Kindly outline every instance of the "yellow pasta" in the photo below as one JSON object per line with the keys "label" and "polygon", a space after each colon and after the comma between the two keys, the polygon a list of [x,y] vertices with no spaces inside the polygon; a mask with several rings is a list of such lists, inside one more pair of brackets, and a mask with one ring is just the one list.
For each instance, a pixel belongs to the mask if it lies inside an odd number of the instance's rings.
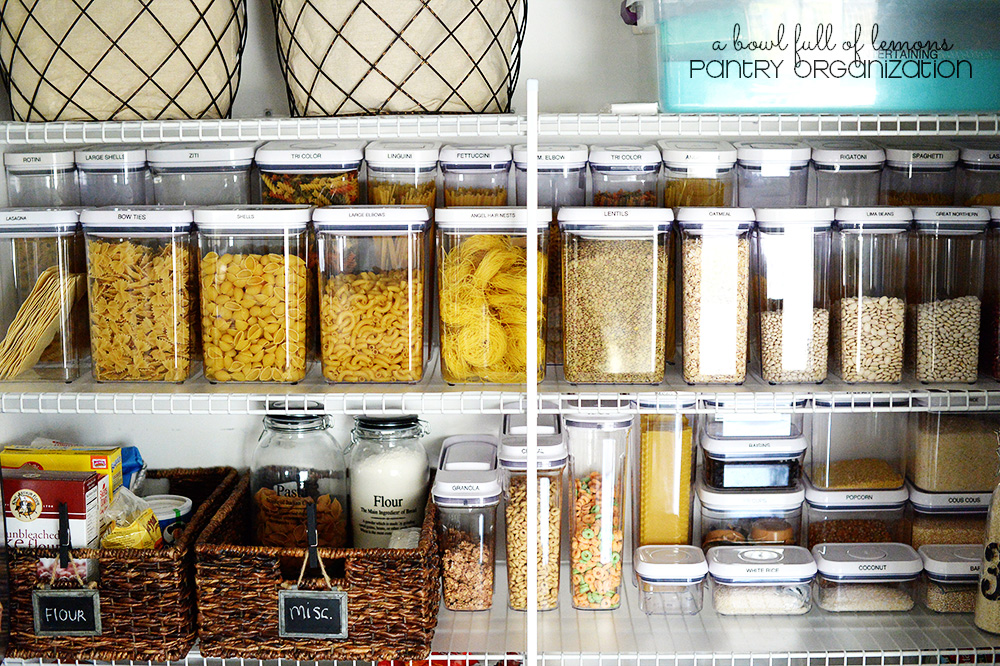
{"label": "yellow pasta", "polygon": [[445,207],[487,207],[506,206],[508,200],[507,187],[487,188],[460,187],[456,188],[445,188]]}
{"label": "yellow pasta", "polygon": [[372,205],[421,205],[433,208],[436,200],[436,183],[432,180],[427,182],[415,185],[407,183],[398,183],[386,181],[369,181],[368,188],[368,203]]}

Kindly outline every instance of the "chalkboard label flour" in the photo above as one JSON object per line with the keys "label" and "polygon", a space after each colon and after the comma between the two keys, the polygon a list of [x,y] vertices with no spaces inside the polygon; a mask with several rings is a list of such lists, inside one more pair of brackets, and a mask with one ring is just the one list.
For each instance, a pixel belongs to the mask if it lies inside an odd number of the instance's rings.
{"label": "chalkboard label flour", "polygon": [[55,589],[53,590],[34,590],[32,596],[35,634],[39,636],[99,636],[102,632],[99,592],[95,589]]}
{"label": "chalkboard label flour", "polygon": [[348,636],[347,617],[347,593],[343,591],[320,590],[316,591],[288,590],[279,590],[279,636],[289,638],[323,638],[342,639]]}

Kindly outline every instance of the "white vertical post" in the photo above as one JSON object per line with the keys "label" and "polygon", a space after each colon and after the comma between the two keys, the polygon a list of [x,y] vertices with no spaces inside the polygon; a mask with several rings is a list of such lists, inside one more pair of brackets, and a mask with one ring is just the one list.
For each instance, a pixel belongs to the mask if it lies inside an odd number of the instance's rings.
{"label": "white vertical post", "polygon": [[528,79],[527,84],[527,194],[526,200],[527,216],[526,256],[527,266],[526,361],[527,503],[527,589],[526,666],[536,666],[538,659],[537,611],[538,603],[538,524],[537,424],[538,408],[537,392],[538,356],[537,324],[538,318],[538,234],[536,221],[538,204],[538,167],[537,158],[538,136],[538,80]]}

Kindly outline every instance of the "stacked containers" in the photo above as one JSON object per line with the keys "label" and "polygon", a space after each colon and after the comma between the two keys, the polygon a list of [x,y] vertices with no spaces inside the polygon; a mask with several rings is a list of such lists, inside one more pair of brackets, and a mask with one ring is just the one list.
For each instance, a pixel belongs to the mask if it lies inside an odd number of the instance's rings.
{"label": "stacked containers", "polygon": [[150,174],[147,166],[145,149],[125,146],[113,147],[90,148],[76,151],[75,156],[78,171],[81,202],[82,206],[131,206],[151,203],[153,199],[150,182]]}
{"label": "stacked containers", "polygon": [[692,615],[700,612],[703,605],[703,590],[708,568],[704,553],[696,547],[687,545],[665,546],[646,545],[638,548],[635,555],[634,569],[639,589],[639,609],[649,615]]}
{"label": "stacked containers", "polygon": [[929,544],[984,544],[986,537],[987,513],[991,500],[992,492],[925,492],[908,483],[909,498],[912,509],[912,524],[910,542],[914,549]]}
{"label": "stacked containers", "polygon": [[20,380],[37,379],[71,381],[79,376],[81,363],[85,355],[86,331],[83,244],[78,228],[78,212],[74,210],[8,209],[0,212],[0,293],[4,294],[0,311],[0,380]]}
{"label": "stacked containers", "polygon": [[444,145],[439,153],[444,181],[444,206],[449,207],[471,207],[508,206],[508,183],[512,157],[510,146],[474,146]]}
{"label": "stacked containers", "polygon": [[993,140],[963,143],[960,148],[960,159],[958,169],[955,203],[962,206],[991,206],[1000,205],[1000,142]]}
{"label": "stacked containers", "polygon": [[940,141],[910,140],[885,146],[886,162],[880,185],[880,204],[892,206],[951,206],[954,202],[956,173],[959,151],[956,147]]}
{"label": "stacked containers", "polygon": [[80,205],[80,192],[74,150],[65,148],[45,148],[21,152],[8,152],[4,154],[4,163],[7,173],[8,205],[12,207],[71,207]]}
{"label": "stacked containers", "polygon": [[710,140],[662,140],[658,142],[664,167],[665,182],[663,196],[663,206],[670,208],[694,206],[731,207],[737,204],[736,160],[737,150],[730,142]]}
{"label": "stacked containers", "polygon": [[856,611],[876,612],[881,611],[909,611],[914,605],[915,583],[923,568],[922,560],[913,548],[901,543],[860,543],[856,544],[825,544],[811,549],[817,565],[816,596],[819,607],[831,612]]}
{"label": "stacked containers", "polygon": [[309,204],[315,206],[355,205],[362,202],[360,183],[360,170],[363,154],[363,143],[352,141],[270,141],[256,150],[255,161],[260,172],[261,192],[261,202],[265,204]]}
{"label": "stacked containers", "polygon": [[701,546],[707,551],[721,545],[758,544],[794,545],[799,543],[804,490],[797,479],[789,489],[770,489],[751,493],[739,491],[716,490],[708,487],[702,478],[697,485],[697,492],[701,507]]}
{"label": "stacked containers", "polygon": [[365,152],[368,179],[367,186],[367,202],[373,205],[418,205],[433,208],[436,202],[436,178],[440,144],[432,142],[375,141],[367,145]]}
{"label": "stacked containers", "polygon": [[863,139],[830,139],[812,143],[812,164],[814,183],[813,205],[841,207],[848,206],[874,206],[878,204],[879,190],[879,177],[885,161],[884,150]]}
{"label": "stacked containers", "polygon": [[981,569],[981,545],[925,545],[917,549],[922,561],[924,572],[918,587],[918,595],[922,603],[930,610],[941,613],[973,613]]}
{"label": "stacked containers", "polygon": [[816,574],[816,564],[808,550],[798,546],[745,546],[716,548],[707,554],[708,566],[712,585],[714,610],[721,615],[798,615],[808,613],[812,606],[811,584]]}
{"label": "stacked containers", "polygon": [[162,205],[206,206],[230,204],[250,204],[250,173],[256,145],[252,143],[221,143],[192,143],[170,144],[147,149],[147,158],[152,176],[155,203]]}
{"label": "stacked containers", "polygon": [[657,191],[660,166],[660,153],[655,146],[590,146],[589,157],[593,186],[593,205],[597,207],[653,207],[657,205]]}
{"label": "stacked containers", "polygon": [[807,533],[807,544],[809,548],[826,543],[901,542],[909,541],[909,525],[906,519],[906,504],[908,493],[905,487],[887,490],[877,489],[839,489],[833,490],[816,488],[807,478],[805,482]]}
{"label": "stacked containers", "polygon": [[753,140],[736,142],[739,192],[738,199],[740,206],[749,208],[805,206],[807,202],[808,178],[808,166],[812,150],[805,142]]}
{"label": "stacked containers", "polygon": [[800,477],[802,461],[808,446],[808,440],[800,433],[794,436],[778,437],[741,436],[721,438],[712,437],[707,429],[703,429],[699,438],[704,460],[703,467],[705,484],[714,489],[723,490],[790,489],[795,487]]}

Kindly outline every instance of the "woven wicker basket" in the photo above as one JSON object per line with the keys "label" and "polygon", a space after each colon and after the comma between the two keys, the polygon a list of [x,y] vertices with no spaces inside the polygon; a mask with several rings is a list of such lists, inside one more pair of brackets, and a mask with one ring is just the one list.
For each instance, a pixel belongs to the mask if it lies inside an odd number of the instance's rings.
{"label": "woven wicker basket", "polygon": [[[73,550],[76,559],[98,559],[102,635],[93,637],[41,637],[34,634],[31,593],[37,584],[37,558],[56,557],[59,552],[54,548],[7,548],[10,567],[10,608],[11,630],[8,657],[26,659],[166,661],[184,659],[196,639],[194,572],[194,544],[198,535],[230,492],[237,479],[237,472],[231,468],[220,468],[159,470],[149,472],[151,477],[170,479],[170,493],[190,497],[197,507],[190,522],[172,546],[154,550],[124,549]],[[56,582],[55,587],[75,587],[76,582]]]}
{"label": "woven wicker basket", "polygon": [[[318,549],[328,571],[343,568],[343,577],[334,579],[334,587],[348,592],[348,638],[339,641],[279,637],[278,590],[295,583],[295,578],[283,578],[282,565],[302,563],[306,549],[249,546],[250,520],[249,476],[244,476],[216,516],[212,519],[196,545],[200,651],[205,657],[232,657],[262,659],[330,660],[335,659],[421,659],[427,657],[437,622],[439,599],[439,563],[433,502],[428,502],[418,547],[412,550],[386,549]],[[320,578],[305,579],[299,589],[325,589],[325,582]]]}

